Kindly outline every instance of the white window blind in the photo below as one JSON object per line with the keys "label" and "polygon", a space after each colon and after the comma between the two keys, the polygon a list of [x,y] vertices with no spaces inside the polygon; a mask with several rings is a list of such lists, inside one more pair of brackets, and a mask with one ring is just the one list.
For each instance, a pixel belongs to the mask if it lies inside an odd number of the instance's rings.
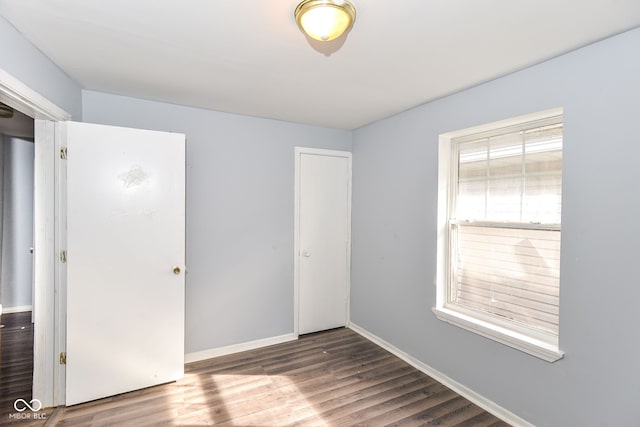
{"label": "white window blind", "polygon": [[559,306],[560,232],[562,181],[562,115],[452,139],[453,154],[452,158],[453,190],[452,207],[449,221],[451,277],[446,304],[479,313],[498,322],[512,323],[515,328],[528,328],[556,338],[557,344]]}

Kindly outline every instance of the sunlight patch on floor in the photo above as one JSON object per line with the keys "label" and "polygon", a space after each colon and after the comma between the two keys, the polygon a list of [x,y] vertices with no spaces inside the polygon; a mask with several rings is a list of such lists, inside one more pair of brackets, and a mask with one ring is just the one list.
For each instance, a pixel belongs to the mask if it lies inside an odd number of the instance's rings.
{"label": "sunlight patch on floor", "polygon": [[212,379],[216,385],[217,391],[224,402],[224,411],[234,425],[243,426],[248,425],[270,427],[291,425],[303,421],[318,426],[324,426],[329,425],[322,418],[295,383],[288,376],[270,375],[228,375],[212,375]]}
{"label": "sunlight patch on floor", "polygon": [[176,383],[186,388],[178,395],[174,396],[174,404],[183,409],[178,409],[178,413],[174,416],[172,421],[174,425],[185,425],[197,427],[214,425],[215,413],[208,401],[213,393],[207,390],[207,385],[203,383],[199,375],[185,373],[184,378]]}

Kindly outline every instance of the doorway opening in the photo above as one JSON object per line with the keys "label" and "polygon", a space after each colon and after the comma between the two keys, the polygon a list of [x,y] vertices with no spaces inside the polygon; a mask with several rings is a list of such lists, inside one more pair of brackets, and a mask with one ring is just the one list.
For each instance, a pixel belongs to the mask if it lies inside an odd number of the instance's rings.
{"label": "doorway opening", "polygon": [[57,283],[55,279],[56,269],[56,240],[55,171],[55,148],[53,132],[48,132],[53,126],[54,121],[70,120],[71,115],[5,71],[0,68],[0,102],[10,108],[3,108],[3,113],[10,109],[12,116],[20,112],[34,129],[32,138],[33,160],[33,188],[31,194],[33,218],[32,237],[32,269],[31,303],[33,335],[32,346],[33,364],[32,398],[39,400],[43,407],[52,406],[57,403],[56,390],[60,369],[57,365],[56,302],[55,290]]}
{"label": "doorway opening", "polygon": [[33,304],[33,230],[34,188],[34,119],[1,103],[0,104],[0,142],[0,313],[31,312]]}
{"label": "doorway opening", "polygon": [[8,387],[3,394],[0,406],[10,412],[13,403],[18,399],[32,400],[33,362],[33,249],[34,167],[34,119],[0,102],[0,345],[1,351],[0,368],[0,382]]}

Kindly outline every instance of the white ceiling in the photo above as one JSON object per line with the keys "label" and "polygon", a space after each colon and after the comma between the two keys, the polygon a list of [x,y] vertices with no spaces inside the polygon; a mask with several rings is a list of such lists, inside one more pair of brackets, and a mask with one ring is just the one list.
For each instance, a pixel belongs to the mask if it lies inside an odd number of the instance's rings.
{"label": "white ceiling", "polygon": [[0,13],[85,89],[255,116],[339,128],[352,129],[429,101],[498,77],[640,25],[640,0],[352,0],[358,10],[355,26],[347,36],[330,43],[311,42],[298,29],[292,16],[297,0],[0,0]]}

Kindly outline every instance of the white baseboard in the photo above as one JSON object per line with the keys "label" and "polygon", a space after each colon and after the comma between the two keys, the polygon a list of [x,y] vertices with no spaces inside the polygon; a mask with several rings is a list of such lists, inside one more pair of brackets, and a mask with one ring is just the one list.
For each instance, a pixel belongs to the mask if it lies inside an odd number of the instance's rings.
{"label": "white baseboard", "polygon": [[27,305],[23,306],[18,306],[10,307],[2,306],[2,314],[25,312],[32,311],[32,305]]}
{"label": "white baseboard", "polygon": [[297,340],[298,336],[295,334],[288,334],[279,336],[262,339],[254,341],[237,344],[195,352],[185,354],[185,363],[190,363],[217,357],[255,349],[281,343]]}
{"label": "white baseboard", "polygon": [[380,338],[363,328],[351,322],[349,328],[388,351],[429,376],[493,415],[514,426],[519,427],[534,427],[534,425],[521,418],[463,385],[448,377],[442,373],[413,357]]}

